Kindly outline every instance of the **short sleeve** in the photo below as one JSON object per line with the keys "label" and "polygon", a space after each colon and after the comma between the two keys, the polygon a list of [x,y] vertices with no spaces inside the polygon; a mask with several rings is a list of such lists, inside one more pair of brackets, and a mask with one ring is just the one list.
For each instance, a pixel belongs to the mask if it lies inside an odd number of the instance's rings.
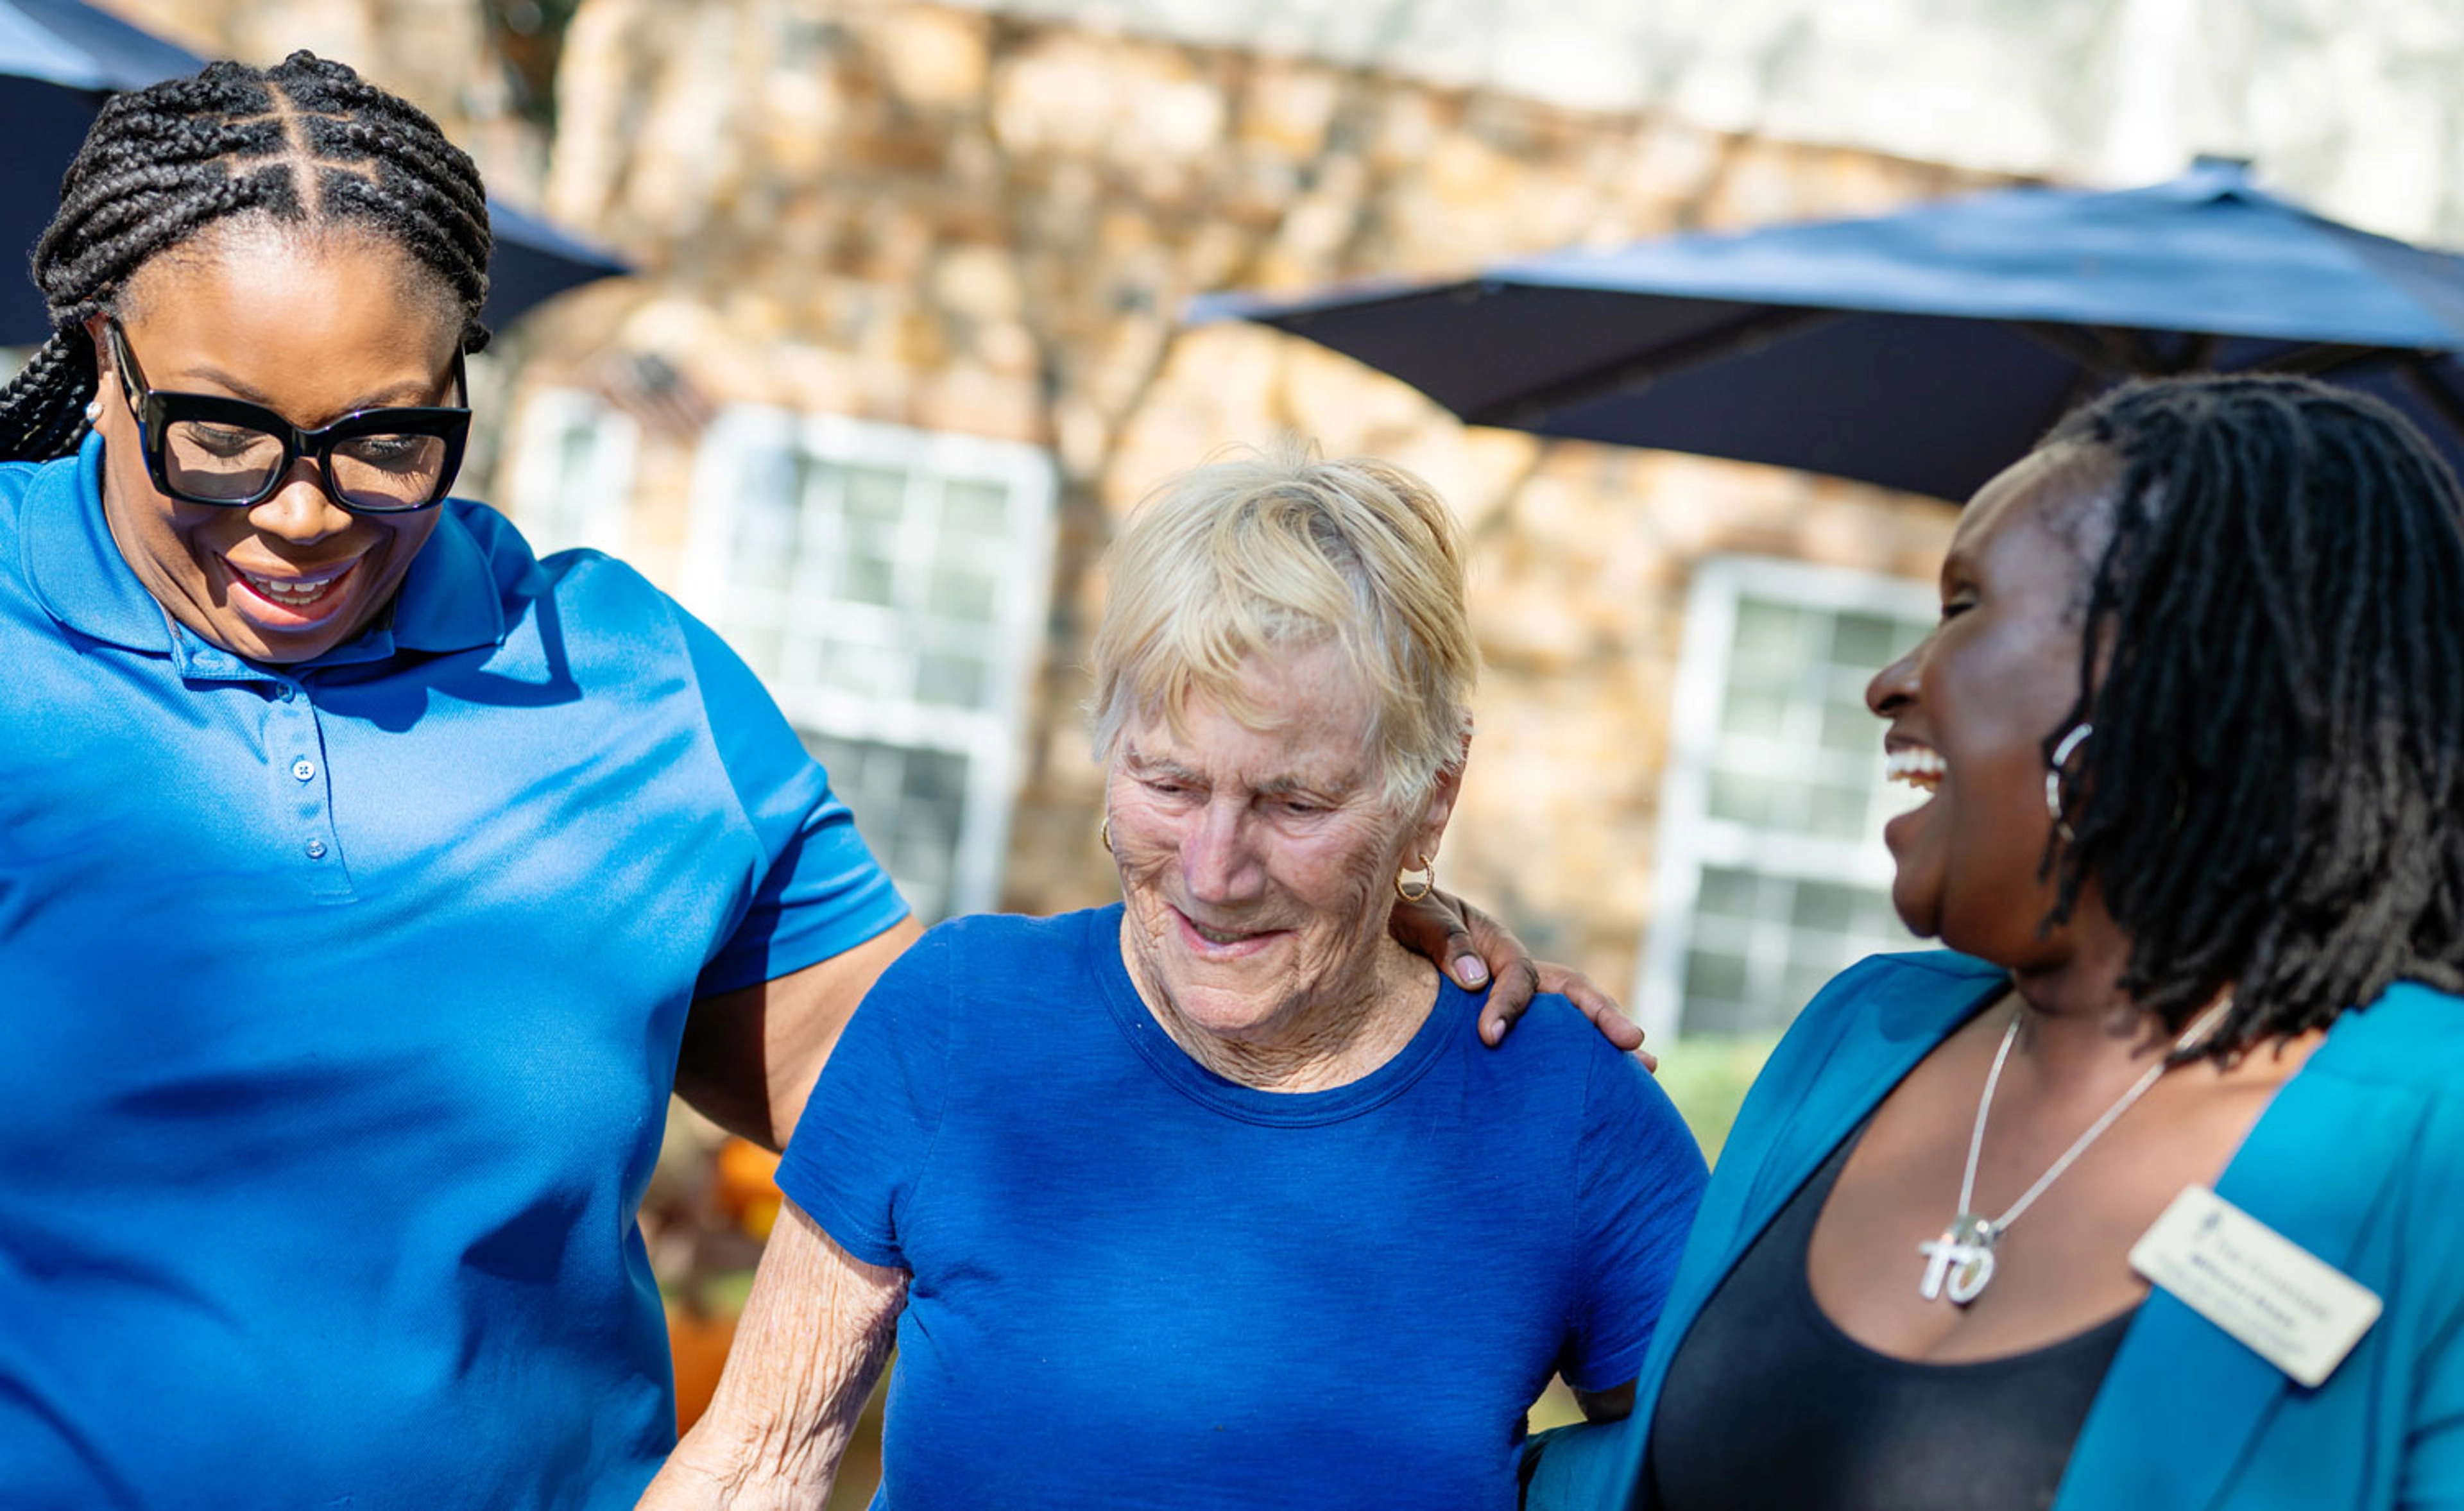
{"label": "short sleeve", "polygon": [[743,916],[699,974],[695,996],[728,991],[788,974],[862,944],[906,916],[907,906],[856,830],[851,813],[831,792],[825,771],[813,759],[754,673],[705,624],[677,609],[711,736],[765,863]]}
{"label": "short sleeve", "polygon": [[1600,1052],[1593,1058],[1583,1135],[1576,1153],[1576,1257],[1582,1290],[1575,1303],[1573,1343],[1559,1369],[1571,1386],[1587,1391],[1615,1388],[1638,1377],[1707,1180],[1707,1169],[1699,1146],[1663,1091],[1633,1057]]}
{"label": "short sleeve", "polygon": [[912,1270],[901,1242],[901,1220],[915,1196],[946,1104],[956,1015],[951,1004],[955,927],[943,924],[907,950],[876,982],[842,1035],[783,1153],[776,1177],[781,1189],[843,1248],[867,1263]]}

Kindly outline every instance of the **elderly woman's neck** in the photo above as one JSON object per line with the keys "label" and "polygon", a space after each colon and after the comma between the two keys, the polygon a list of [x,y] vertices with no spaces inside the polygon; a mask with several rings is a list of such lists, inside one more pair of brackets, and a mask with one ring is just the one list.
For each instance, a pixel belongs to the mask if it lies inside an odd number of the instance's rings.
{"label": "elderly woman's neck", "polygon": [[1377,940],[1357,966],[1275,1015],[1273,1020],[1238,1033],[1211,1030],[1180,1008],[1143,963],[1125,918],[1121,949],[1132,980],[1150,1014],[1177,1046],[1207,1070],[1244,1086],[1280,1093],[1321,1091],[1351,1084],[1375,1071],[1398,1054],[1425,1023],[1438,996],[1438,976],[1434,967],[1386,937]]}

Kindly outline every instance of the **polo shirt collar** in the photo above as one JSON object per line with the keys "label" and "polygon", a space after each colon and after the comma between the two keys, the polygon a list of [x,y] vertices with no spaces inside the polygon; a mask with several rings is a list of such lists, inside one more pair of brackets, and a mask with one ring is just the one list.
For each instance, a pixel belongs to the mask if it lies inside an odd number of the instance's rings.
{"label": "polo shirt collar", "polygon": [[492,560],[466,522],[463,507],[450,500],[439,507],[437,526],[411,563],[396,595],[389,617],[391,644],[405,649],[440,654],[503,643],[507,630],[502,596]]}
{"label": "polo shirt collar", "polygon": [[[100,503],[103,442],[98,433],[86,438],[76,456],[40,467],[30,483],[23,509],[23,568],[38,602],[60,624],[89,638],[187,663],[233,660],[175,624],[128,566],[110,534]],[[453,503],[447,502],[428,541],[414,558],[386,614],[362,635],[307,664],[304,668],[380,661],[401,648],[439,654],[502,643],[507,627],[492,563]]]}
{"label": "polo shirt collar", "polygon": [[24,573],[36,599],[58,624],[90,638],[156,655],[172,651],[171,621],[124,561],[110,535],[100,505],[101,437],[94,433],[83,442],[75,457],[47,464],[33,473],[22,507]]}

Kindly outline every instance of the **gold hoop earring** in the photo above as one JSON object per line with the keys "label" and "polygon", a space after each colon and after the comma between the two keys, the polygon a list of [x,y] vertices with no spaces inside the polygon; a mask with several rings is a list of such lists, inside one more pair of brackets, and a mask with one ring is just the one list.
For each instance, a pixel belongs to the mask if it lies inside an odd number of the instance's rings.
{"label": "gold hoop earring", "polygon": [[1107,854],[1112,853],[1113,847],[1109,829],[1109,817],[1108,815],[1099,821],[1099,841]]}
{"label": "gold hoop earring", "polygon": [[[1415,852],[1416,865],[1398,873],[1394,884],[1397,897],[1408,903],[1417,903],[1428,897],[1434,889],[1435,879],[1434,857]],[[1418,881],[1407,886],[1406,878],[1416,870],[1421,873]]]}

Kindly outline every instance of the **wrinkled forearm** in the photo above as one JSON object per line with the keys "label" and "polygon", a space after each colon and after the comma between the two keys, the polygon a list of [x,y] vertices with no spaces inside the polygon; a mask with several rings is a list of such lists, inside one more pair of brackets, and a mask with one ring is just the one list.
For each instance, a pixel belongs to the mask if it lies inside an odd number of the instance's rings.
{"label": "wrinkled forearm", "polygon": [[800,1208],[787,1204],[771,1237],[713,1403],[645,1493],[639,1511],[780,1511],[822,1506],[868,1394],[889,1355],[909,1279],[904,1272],[867,1264],[841,1250]]}

